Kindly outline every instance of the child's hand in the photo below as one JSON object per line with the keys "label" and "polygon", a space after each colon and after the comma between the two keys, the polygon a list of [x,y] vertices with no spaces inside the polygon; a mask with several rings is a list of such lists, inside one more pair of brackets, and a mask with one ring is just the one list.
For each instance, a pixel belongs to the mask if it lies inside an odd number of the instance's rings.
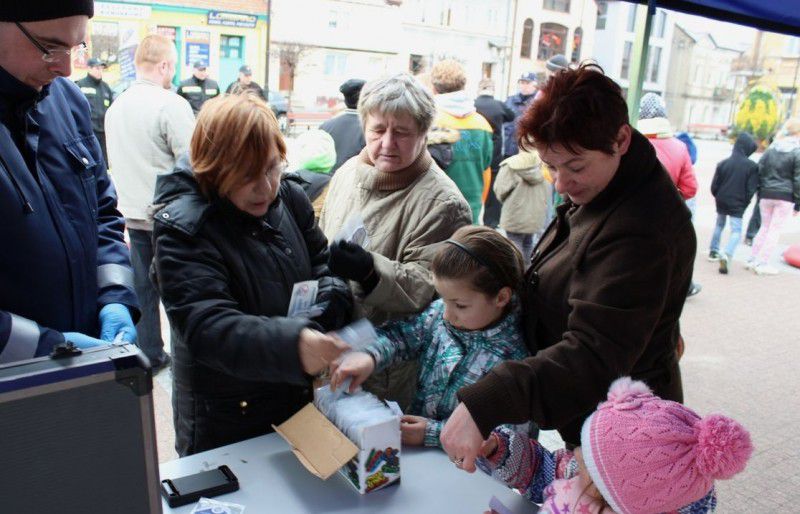
{"label": "child's hand", "polygon": [[422,446],[424,442],[425,432],[427,424],[427,419],[423,417],[410,415],[405,415],[401,417],[401,439],[403,445],[416,446]]}
{"label": "child's hand", "polygon": [[349,390],[351,394],[371,375],[375,368],[375,361],[371,355],[365,352],[353,351],[355,352],[349,352],[331,363],[330,370],[331,379],[330,384],[331,390],[334,391],[340,386],[345,379],[352,376],[352,381]]}

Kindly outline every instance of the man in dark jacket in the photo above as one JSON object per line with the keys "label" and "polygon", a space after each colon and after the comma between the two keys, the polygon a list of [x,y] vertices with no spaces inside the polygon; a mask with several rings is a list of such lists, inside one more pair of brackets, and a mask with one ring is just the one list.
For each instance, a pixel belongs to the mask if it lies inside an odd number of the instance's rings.
{"label": "man in dark jacket", "polygon": [[331,135],[335,143],[336,161],[330,173],[331,177],[341,165],[352,157],[359,154],[366,144],[361,123],[358,117],[357,107],[361,90],[366,81],[359,79],[350,79],[341,85],[339,89],[344,98],[346,109],[333,118],[323,123],[319,128]]}
{"label": "man in dark jacket", "polygon": [[[756,150],[757,145],[752,137],[746,133],[741,133],[735,143],[730,157],[718,163],[711,185],[711,191],[716,201],[717,221],[710,245],[709,260],[719,260],[719,273],[727,274],[729,261],[733,256],[741,237],[742,229],[742,217],[758,186],[758,165],[748,157]],[[721,236],[728,216],[730,216],[731,232],[729,240],[724,253],[719,253]]]}
{"label": "man in dark jacket", "polygon": [[516,137],[516,121],[527,108],[534,99],[537,92],[537,87],[536,74],[533,72],[526,72],[521,75],[518,81],[519,92],[507,98],[505,103],[514,114],[514,119],[503,124],[503,159],[510,157],[518,153],[518,149]]}
{"label": "man in dark jacket", "polygon": [[92,58],[87,61],[88,68],[86,77],[75,82],[86,97],[89,103],[91,113],[92,127],[93,131],[99,142],[102,150],[106,167],[108,164],[108,156],[106,147],[106,143],[104,123],[106,112],[113,100],[113,93],[110,86],[103,79],[103,70],[107,67],[105,63],[96,58]]}
{"label": "man in dark jacket", "polygon": [[207,64],[203,61],[196,61],[193,66],[193,76],[181,82],[176,93],[187,100],[191,106],[195,116],[207,100],[216,97],[221,93],[217,82],[212,79],[208,78]]}
{"label": "man in dark jacket", "polygon": [[133,319],[138,317],[138,304],[133,291],[129,252],[123,238],[124,221],[116,208],[115,189],[107,174],[100,146],[93,132],[88,103],[76,85],[64,77],[71,74],[71,59],[85,50],[84,40],[88,20],[93,14],[93,0],[63,0],[59,2],[0,2],[0,199],[0,363],[47,355],[58,344],[68,340],[82,348],[106,345],[119,335],[126,341],[136,340]]}
{"label": "man in dark jacket", "polygon": [[259,84],[252,80],[252,68],[246,64],[240,67],[237,81],[230,83],[226,90],[226,94],[238,94],[246,91],[250,92],[267,101],[267,99],[263,89]]}
{"label": "man in dark jacket", "polygon": [[502,157],[502,130],[503,124],[515,120],[515,113],[506,104],[494,98],[494,82],[490,79],[482,79],[479,84],[479,92],[475,102],[476,111],[486,119],[492,128],[493,151],[491,165],[491,179],[487,199],[484,205],[483,224],[492,228],[496,228],[498,224],[502,205],[493,191],[494,184]]}

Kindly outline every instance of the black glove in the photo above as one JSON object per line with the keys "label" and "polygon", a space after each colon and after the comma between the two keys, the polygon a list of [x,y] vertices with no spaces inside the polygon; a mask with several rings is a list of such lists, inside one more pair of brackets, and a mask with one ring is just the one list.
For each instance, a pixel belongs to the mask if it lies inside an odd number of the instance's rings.
{"label": "black glove", "polygon": [[316,300],[316,303],[328,302],[328,305],[322,313],[312,320],[322,326],[324,332],[338,329],[346,325],[351,321],[353,308],[353,299],[351,291],[346,282],[338,278],[330,276],[325,276],[318,280],[319,287]]}
{"label": "black glove", "polygon": [[332,273],[342,278],[359,282],[367,295],[374,289],[378,282],[374,267],[374,261],[371,253],[367,251],[358,245],[342,240],[331,244],[328,266]]}

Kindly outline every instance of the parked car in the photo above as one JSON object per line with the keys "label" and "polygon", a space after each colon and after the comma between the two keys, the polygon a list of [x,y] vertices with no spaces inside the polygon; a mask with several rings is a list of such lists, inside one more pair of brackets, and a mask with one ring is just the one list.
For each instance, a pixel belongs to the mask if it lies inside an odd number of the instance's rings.
{"label": "parked car", "polygon": [[268,103],[276,117],[278,121],[279,127],[283,134],[287,134],[289,127],[288,111],[289,107],[287,99],[279,92],[271,90],[268,93]]}

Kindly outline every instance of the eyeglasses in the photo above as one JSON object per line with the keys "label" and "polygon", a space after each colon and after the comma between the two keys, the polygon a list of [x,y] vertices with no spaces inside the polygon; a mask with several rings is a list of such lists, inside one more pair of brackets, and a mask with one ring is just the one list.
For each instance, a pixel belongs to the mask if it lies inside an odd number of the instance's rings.
{"label": "eyeglasses", "polygon": [[42,54],[42,60],[48,63],[58,61],[71,56],[78,58],[84,57],[87,51],[87,46],[85,42],[81,42],[76,46],[72,48],[51,48],[49,49],[36,40],[19,22],[15,22],[15,24],[26,37]]}

